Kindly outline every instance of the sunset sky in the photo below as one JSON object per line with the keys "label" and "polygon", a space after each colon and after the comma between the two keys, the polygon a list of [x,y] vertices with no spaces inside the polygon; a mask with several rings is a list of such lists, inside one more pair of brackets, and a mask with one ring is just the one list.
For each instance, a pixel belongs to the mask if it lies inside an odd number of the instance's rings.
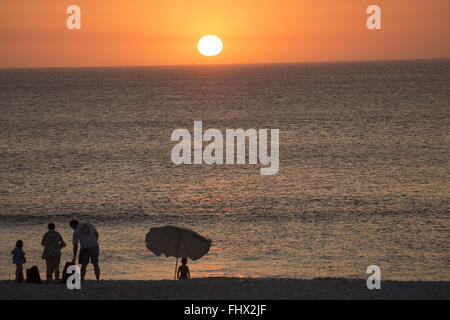
{"label": "sunset sky", "polygon": [[[277,0],[166,0],[162,1],[140,0],[73,0],[69,1],[41,0],[1,0],[0,5],[0,67],[96,66],[165,65],[223,63],[257,63],[399,59],[432,58],[450,58],[450,0],[445,0],[287,0],[283,1]],[[207,57],[200,55],[196,47],[199,39],[206,34],[218,35],[222,40],[224,48],[222,53],[214,57]],[[382,30],[369,31],[366,27],[366,8],[372,4],[380,5]],[[68,30],[66,26],[67,14],[66,9],[71,3],[81,7],[81,30]]]}

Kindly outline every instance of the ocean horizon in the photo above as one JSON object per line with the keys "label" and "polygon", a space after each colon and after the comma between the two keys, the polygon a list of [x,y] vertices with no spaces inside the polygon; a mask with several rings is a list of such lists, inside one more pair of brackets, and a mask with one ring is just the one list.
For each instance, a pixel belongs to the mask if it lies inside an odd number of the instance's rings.
{"label": "ocean horizon", "polygon": [[267,62],[252,62],[230,63],[208,63],[186,64],[148,64],[126,65],[81,65],[77,66],[71,65],[58,65],[26,66],[4,67],[0,67],[0,70],[19,70],[23,69],[30,70],[53,69],[100,69],[109,68],[107,69],[116,68],[160,68],[200,67],[209,67],[232,66],[266,66],[270,65],[274,66],[281,65],[305,65],[328,64],[345,64],[378,63],[386,63],[425,62],[444,62],[450,60],[450,58],[444,57],[426,57],[422,58],[418,57],[419,58],[411,58],[407,59],[403,58],[381,59],[343,60],[328,60],[306,61],[289,61]]}

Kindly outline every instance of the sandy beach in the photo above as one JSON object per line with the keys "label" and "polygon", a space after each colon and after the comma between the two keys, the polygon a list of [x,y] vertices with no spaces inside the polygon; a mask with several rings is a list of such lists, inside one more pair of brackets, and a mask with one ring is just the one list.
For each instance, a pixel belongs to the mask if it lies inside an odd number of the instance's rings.
{"label": "sandy beach", "polygon": [[54,284],[46,285],[28,284],[24,283],[18,284],[9,280],[0,281],[0,299],[141,299],[173,299],[177,300],[192,299],[204,299],[208,300],[231,299],[324,299],[450,299],[450,282],[394,281],[383,281],[381,290],[368,290],[364,279],[358,280],[336,279],[331,278],[306,280],[296,279],[262,279],[240,278],[201,278],[184,281],[158,280],[141,281],[121,280],[106,280],[98,284],[93,281],[86,281],[82,286],[82,290],[69,290],[63,285]]}

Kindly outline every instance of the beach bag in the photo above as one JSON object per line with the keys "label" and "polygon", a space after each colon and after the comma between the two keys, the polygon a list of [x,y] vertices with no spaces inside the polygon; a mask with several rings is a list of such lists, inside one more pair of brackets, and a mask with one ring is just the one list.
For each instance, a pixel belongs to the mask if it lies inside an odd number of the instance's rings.
{"label": "beach bag", "polygon": [[68,279],[68,278],[72,275],[67,273],[67,269],[71,266],[76,264],[73,263],[71,262],[66,262],[64,267],[63,270],[63,282],[65,285]]}
{"label": "beach bag", "polygon": [[27,282],[28,283],[42,283],[40,276],[40,274],[37,266],[32,266],[31,268],[26,270]]}

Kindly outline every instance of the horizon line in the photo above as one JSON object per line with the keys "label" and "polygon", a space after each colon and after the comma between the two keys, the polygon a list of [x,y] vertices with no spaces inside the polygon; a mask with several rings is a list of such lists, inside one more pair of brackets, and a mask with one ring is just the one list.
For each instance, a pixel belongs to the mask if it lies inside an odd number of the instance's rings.
{"label": "horizon line", "polygon": [[238,63],[207,63],[185,64],[165,64],[143,65],[96,65],[74,66],[51,66],[19,67],[0,67],[0,70],[36,69],[66,69],[111,68],[131,68],[154,67],[195,67],[206,66],[204,67],[213,66],[234,66],[257,65],[274,65],[305,64],[315,64],[338,63],[353,63],[376,62],[393,62],[422,61],[445,60],[450,60],[450,57],[439,57],[437,58],[404,58],[382,59],[372,59],[350,60],[334,60],[312,61],[299,61],[277,62],[260,62]]}

